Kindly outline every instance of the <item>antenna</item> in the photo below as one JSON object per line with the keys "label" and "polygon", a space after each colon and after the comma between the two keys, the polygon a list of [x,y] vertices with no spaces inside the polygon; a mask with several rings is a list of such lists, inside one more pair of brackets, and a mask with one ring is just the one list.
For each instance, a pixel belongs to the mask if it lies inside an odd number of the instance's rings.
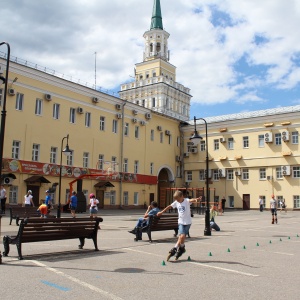
{"label": "antenna", "polygon": [[97,75],[96,71],[97,73],[96,68],[97,56],[97,52],[93,53],[95,54],[95,91],[97,89],[96,86],[96,80]]}

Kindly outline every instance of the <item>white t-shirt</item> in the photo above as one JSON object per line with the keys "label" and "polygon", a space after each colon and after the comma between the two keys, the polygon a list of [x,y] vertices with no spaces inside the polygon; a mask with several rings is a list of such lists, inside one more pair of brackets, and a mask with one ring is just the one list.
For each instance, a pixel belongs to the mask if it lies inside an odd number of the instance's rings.
{"label": "white t-shirt", "polygon": [[270,203],[270,205],[271,209],[275,209],[277,205],[275,204],[277,204],[275,199],[271,198]]}
{"label": "white t-shirt", "polygon": [[33,197],[30,193],[27,197],[27,195],[24,196],[25,202],[25,204],[31,204],[31,200]]}
{"label": "white t-shirt", "polygon": [[192,221],[190,209],[190,203],[188,198],[184,198],[184,199],[182,203],[175,201],[170,205],[174,208],[177,208],[178,212],[178,224],[188,225],[193,223],[192,222]]}
{"label": "white t-shirt", "polygon": [[98,200],[95,198],[91,198],[90,201],[90,207],[95,209],[98,210],[97,204],[99,204],[99,200]]}

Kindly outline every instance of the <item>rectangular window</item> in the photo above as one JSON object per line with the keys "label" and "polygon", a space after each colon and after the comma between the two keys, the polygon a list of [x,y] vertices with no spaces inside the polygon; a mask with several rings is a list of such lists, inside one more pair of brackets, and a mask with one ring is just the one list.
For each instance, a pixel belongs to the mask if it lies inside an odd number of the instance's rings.
{"label": "rectangular window", "polygon": [[266,180],[266,168],[260,168],[259,171],[259,180]]}
{"label": "rectangular window", "polygon": [[43,101],[40,99],[36,99],[35,110],[35,114],[38,115],[42,115],[42,107]]}
{"label": "rectangular window", "polygon": [[215,151],[219,150],[219,139],[214,139],[214,149]]}
{"label": "rectangular window", "polygon": [[128,159],[126,158],[124,158],[123,167],[123,172],[128,173]]}
{"label": "rectangular window", "polygon": [[9,193],[9,198],[8,202],[11,204],[17,204],[18,202],[18,186],[10,186]]}
{"label": "rectangular window", "polygon": [[245,168],[246,169],[242,169],[242,179],[245,180],[249,180],[249,169]]}
{"label": "rectangular window", "polygon": [[228,138],[228,148],[229,150],[233,150],[234,148],[234,139],[232,138]]}
{"label": "rectangular window", "polygon": [[134,173],[137,174],[139,173],[139,161],[135,160],[134,163]]}
{"label": "rectangular window", "polygon": [[200,181],[204,181],[205,179],[205,171],[206,170],[203,169],[199,170],[199,179]]}
{"label": "rectangular window", "polygon": [[156,99],[154,98],[152,98],[152,107],[155,107],[156,105]]}
{"label": "rectangular window", "polygon": [[265,144],[264,135],[258,135],[258,147],[260,148],[264,147]]}
{"label": "rectangular window", "polygon": [[206,142],[204,141],[200,141],[200,151],[205,151],[206,147]]}
{"label": "rectangular window", "polygon": [[15,159],[20,159],[20,150],[21,142],[19,141],[14,140],[12,146],[12,158]]}
{"label": "rectangular window", "polygon": [[263,201],[263,206],[265,209],[266,205],[266,197],[263,195],[260,196],[260,197]]}
{"label": "rectangular window", "polygon": [[163,132],[160,132],[160,143],[163,143]]}
{"label": "rectangular window", "polygon": [[276,167],[276,179],[283,179],[282,168],[280,167]]}
{"label": "rectangular window", "polygon": [[180,137],[177,137],[177,143],[176,141],[177,147],[180,147]]}
{"label": "rectangular window", "polygon": [[181,178],[181,170],[180,166],[176,166],[176,176],[177,178]]}
{"label": "rectangular window", "polygon": [[139,193],[138,192],[134,192],[134,205],[138,205],[139,201]]}
{"label": "rectangular window", "polygon": [[73,166],[73,159],[74,151],[70,153],[67,157],[67,165],[69,166]]}
{"label": "rectangular window", "polygon": [[51,147],[50,152],[50,163],[55,164],[57,163],[57,151],[58,151],[57,147]]}
{"label": "rectangular window", "polygon": [[84,152],[83,155],[83,168],[88,168],[89,166],[89,153],[88,152]]}
{"label": "rectangular window", "polygon": [[86,112],[85,115],[85,127],[91,127],[91,113],[90,112]]}
{"label": "rectangular window", "polygon": [[76,113],[76,109],[74,108],[70,108],[69,122],[74,124],[75,123]]}
{"label": "rectangular window", "polygon": [[232,208],[234,208],[234,196],[228,196],[229,203],[229,207]]}
{"label": "rectangular window", "polygon": [[248,136],[244,136],[243,139],[243,148],[249,148],[249,137]]}
{"label": "rectangular window", "polygon": [[218,169],[214,169],[213,172],[213,180],[215,181],[219,181],[219,170]]}
{"label": "rectangular window", "polygon": [[97,169],[99,170],[103,170],[104,166],[104,156],[103,154],[99,154],[98,158]]}
{"label": "rectangular window", "polygon": [[293,178],[300,178],[300,167],[294,167],[296,166],[292,167],[293,171]]}
{"label": "rectangular window", "polygon": [[124,126],[124,136],[129,136],[129,123],[125,123]]}
{"label": "rectangular window", "polygon": [[137,138],[138,140],[139,136],[139,126],[135,126],[135,138]]}
{"label": "rectangular window", "polygon": [[53,119],[59,119],[60,115],[60,104],[55,103],[54,105],[53,103]]}
{"label": "rectangular window", "polygon": [[33,144],[32,153],[32,161],[39,161],[40,145],[38,144]]}
{"label": "rectangular window", "polygon": [[100,131],[104,131],[105,129],[105,117],[104,116],[100,116]]}
{"label": "rectangular window", "polygon": [[115,191],[111,191],[110,194],[110,205],[115,205],[116,203],[116,192]]}
{"label": "rectangular window", "polygon": [[155,130],[151,129],[150,136],[150,140],[153,141],[154,141],[154,131]]}
{"label": "rectangular window", "polygon": [[295,131],[291,133],[292,137],[292,144],[298,144],[298,135],[299,137],[298,131]]}
{"label": "rectangular window", "polygon": [[234,170],[232,169],[227,169],[227,175],[226,173],[227,177],[227,180],[234,180]]}
{"label": "rectangular window", "polygon": [[186,174],[186,182],[191,182],[193,180],[192,175],[192,171],[187,171]]}
{"label": "rectangular window", "polygon": [[152,161],[150,164],[150,175],[153,175],[154,173],[154,164]]}
{"label": "rectangular window", "polygon": [[281,133],[275,133],[275,145],[281,145],[282,143]]}
{"label": "rectangular window", "polygon": [[118,121],[117,120],[113,120],[112,127],[112,131],[113,133],[117,133],[118,123]]}
{"label": "rectangular window", "polygon": [[128,201],[129,199],[129,195],[128,191],[124,191],[123,194],[123,203],[126,207],[127,206],[129,205]]}
{"label": "rectangular window", "polygon": [[300,196],[298,195],[294,195],[293,198],[294,208],[300,208]]}
{"label": "rectangular window", "polygon": [[17,93],[16,100],[16,102],[15,109],[18,110],[22,111],[23,110],[24,100],[24,95],[20,93]]}

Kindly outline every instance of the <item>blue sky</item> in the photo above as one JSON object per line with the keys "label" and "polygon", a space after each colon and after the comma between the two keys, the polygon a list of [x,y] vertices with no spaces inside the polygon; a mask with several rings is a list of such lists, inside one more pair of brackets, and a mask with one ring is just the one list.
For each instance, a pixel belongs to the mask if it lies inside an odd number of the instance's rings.
{"label": "blue sky", "polygon": [[[300,31],[298,30],[300,17],[300,0],[176,0],[161,0],[163,23],[165,30],[170,33],[169,46],[171,53],[170,63],[177,67],[177,81],[191,89],[192,99],[190,116],[205,117],[300,104]],[[119,0],[101,1],[63,0],[42,1],[30,0],[2,0],[0,15],[0,40],[9,42],[11,46],[11,55],[54,70],[60,73],[94,84],[95,78],[95,57],[96,59],[96,80],[98,85],[106,89],[117,91],[122,83],[131,81],[135,64],[142,61],[144,48],[143,33],[150,28],[153,0],[140,1],[134,0],[119,1]]]}

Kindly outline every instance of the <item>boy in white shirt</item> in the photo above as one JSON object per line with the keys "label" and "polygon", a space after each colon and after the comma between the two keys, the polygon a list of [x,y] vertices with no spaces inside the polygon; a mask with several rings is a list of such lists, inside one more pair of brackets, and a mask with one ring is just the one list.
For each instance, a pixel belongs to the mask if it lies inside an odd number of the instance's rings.
{"label": "boy in white shirt", "polygon": [[172,208],[177,208],[178,214],[178,226],[179,231],[178,240],[174,247],[170,250],[167,259],[167,261],[176,254],[175,259],[177,260],[182,254],[186,252],[185,247],[185,238],[189,231],[192,221],[190,209],[190,204],[196,202],[200,201],[202,197],[190,199],[184,197],[182,191],[176,190],[173,196],[175,201],[160,212],[157,213],[158,218],[166,211]]}

